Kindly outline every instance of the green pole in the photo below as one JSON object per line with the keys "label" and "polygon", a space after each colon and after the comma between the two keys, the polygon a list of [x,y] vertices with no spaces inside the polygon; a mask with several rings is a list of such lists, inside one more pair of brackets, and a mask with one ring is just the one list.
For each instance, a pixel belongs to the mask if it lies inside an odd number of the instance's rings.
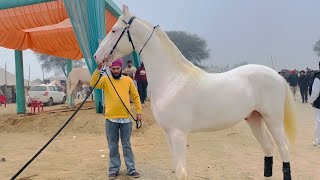
{"label": "green pole", "polygon": [[[84,57],[85,57],[86,63],[91,74],[93,73],[97,66],[93,56],[99,46],[99,40],[101,40],[105,37],[106,33],[105,8],[106,4],[105,0],[84,0],[80,1],[68,0],[64,0],[64,4],[66,8],[79,44]],[[102,91],[97,88],[94,92],[94,99],[96,106],[96,113],[103,113],[102,98]]]}
{"label": "green pole", "polygon": [[141,63],[141,60],[139,54],[135,51],[132,52],[134,66],[136,67],[140,67]]}
{"label": "green pole", "polygon": [[[100,89],[94,89],[94,100],[96,107],[96,113],[103,114],[104,110],[103,109],[102,94],[102,90]],[[93,64],[93,72],[97,67],[97,66],[95,62]]]}
{"label": "green pole", "polygon": [[[72,70],[72,60],[67,60],[67,75],[69,79],[69,74]],[[69,97],[69,95],[67,99],[68,99],[68,105],[69,107],[73,105],[74,104],[74,100],[72,96]],[[67,86],[69,85],[67,82]],[[70,87],[66,87],[68,88]]]}
{"label": "green pole", "polygon": [[23,60],[22,51],[18,50],[15,50],[15,60],[16,78],[16,110],[17,114],[24,114],[26,110],[25,98],[24,81]]}

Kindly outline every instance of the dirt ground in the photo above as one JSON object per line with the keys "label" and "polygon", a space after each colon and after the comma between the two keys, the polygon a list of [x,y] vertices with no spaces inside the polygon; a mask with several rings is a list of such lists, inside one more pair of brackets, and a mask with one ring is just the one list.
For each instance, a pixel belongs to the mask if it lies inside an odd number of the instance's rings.
{"label": "dirt ground", "polygon": [[[85,110],[81,110],[62,132],[29,166],[17,179],[31,180],[82,179],[80,180],[95,179],[102,180],[107,179],[108,159],[108,148],[106,142],[103,115],[95,113],[95,109],[89,109],[93,103],[88,103]],[[257,141],[253,136],[247,124],[244,121],[232,128],[217,132],[195,133],[188,136],[188,148],[187,167],[190,179],[201,180],[211,179],[232,180],[237,179],[241,180],[260,179],[282,179],[282,164],[276,147],[274,157],[274,178],[263,178],[263,153]],[[43,146],[71,115],[74,111],[61,112],[64,106],[45,107],[45,112],[34,115],[15,115],[15,104],[10,104],[8,108],[0,107],[0,179],[9,179]],[[144,124],[142,129],[133,131],[132,143],[137,169],[142,175],[140,179],[146,180],[161,179],[176,179],[171,170],[171,158],[165,138],[160,128],[153,120],[150,110],[150,106],[148,101],[144,108]],[[314,124],[313,118],[314,114],[311,106],[297,101],[297,125],[298,129],[296,146],[291,151],[291,162],[293,179],[310,180],[320,180],[320,148],[312,147],[312,141]],[[122,166],[121,175],[118,179],[127,179],[125,165],[122,158]],[[1,158],[5,158],[5,162],[1,162]],[[52,109],[61,109],[55,111]]]}

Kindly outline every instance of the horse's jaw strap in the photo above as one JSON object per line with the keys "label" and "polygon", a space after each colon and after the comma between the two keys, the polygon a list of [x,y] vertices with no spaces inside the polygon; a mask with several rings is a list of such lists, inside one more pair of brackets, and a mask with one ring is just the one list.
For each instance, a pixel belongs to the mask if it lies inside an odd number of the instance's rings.
{"label": "horse's jaw strap", "polygon": [[114,51],[120,40],[123,35],[124,35],[125,31],[127,31],[129,39],[129,40],[131,43],[134,51],[135,49],[135,48],[133,44],[131,36],[128,29],[129,29],[130,26],[136,17],[134,16],[132,16],[128,22],[128,23],[122,19],[123,22],[127,25],[123,30],[121,34],[113,47],[109,54],[110,54],[111,56]]}
{"label": "horse's jaw strap", "polygon": [[110,54],[111,56],[114,51],[121,38],[127,29],[129,27],[126,27],[122,32],[120,36],[113,47],[109,54]]}

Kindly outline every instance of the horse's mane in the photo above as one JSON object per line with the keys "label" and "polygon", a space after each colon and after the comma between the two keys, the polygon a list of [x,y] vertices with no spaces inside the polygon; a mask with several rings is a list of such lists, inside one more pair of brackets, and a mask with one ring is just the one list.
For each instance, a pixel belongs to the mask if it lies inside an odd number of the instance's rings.
{"label": "horse's mane", "polygon": [[[180,67],[188,73],[191,73],[195,75],[195,76],[199,76],[200,74],[205,73],[205,71],[198,67],[194,65],[189,61],[185,58],[181,52],[170,39],[166,33],[159,28],[158,27],[155,31],[159,38],[161,43],[162,43],[162,46],[166,52],[172,56],[172,60],[176,63],[177,63],[178,67]],[[154,27],[151,24],[143,20],[141,21],[150,27]]]}

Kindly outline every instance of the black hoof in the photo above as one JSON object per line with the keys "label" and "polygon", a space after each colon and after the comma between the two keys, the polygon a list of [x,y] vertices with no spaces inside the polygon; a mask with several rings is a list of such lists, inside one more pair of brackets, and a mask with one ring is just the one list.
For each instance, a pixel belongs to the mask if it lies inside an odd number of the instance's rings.
{"label": "black hoof", "polygon": [[291,176],[290,163],[291,162],[284,162],[283,165],[283,171],[282,169],[283,173],[283,179],[286,180],[292,180]]}
{"label": "black hoof", "polygon": [[267,177],[271,177],[272,175],[273,158],[274,157],[265,157],[264,162],[264,176]]}

